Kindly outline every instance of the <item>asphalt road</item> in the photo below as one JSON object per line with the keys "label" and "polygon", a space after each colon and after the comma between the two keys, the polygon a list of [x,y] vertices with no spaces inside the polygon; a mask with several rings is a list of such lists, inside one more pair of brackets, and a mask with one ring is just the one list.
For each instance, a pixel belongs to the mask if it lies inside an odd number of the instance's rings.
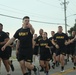
{"label": "asphalt road", "polygon": [[[55,68],[56,69],[52,69],[52,67],[49,72],[49,75],[76,75],[76,70],[73,70],[73,64],[70,59],[70,63],[69,61],[67,65],[65,65],[65,72],[63,73],[60,72],[60,66]],[[15,53],[14,51],[12,56],[13,62],[13,64],[15,68],[15,71],[13,73],[11,70],[11,75],[22,75],[22,73],[20,69],[19,63],[18,62],[15,58]],[[0,75],[7,75],[6,72],[5,68],[2,62],[1,70],[1,74]],[[38,67],[39,67],[39,62],[37,58],[36,59],[36,60],[34,64]],[[45,75],[45,73],[43,72],[41,72],[40,75]],[[50,66],[52,64],[50,61]],[[34,75],[33,71],[32,74],[33,75]]]}

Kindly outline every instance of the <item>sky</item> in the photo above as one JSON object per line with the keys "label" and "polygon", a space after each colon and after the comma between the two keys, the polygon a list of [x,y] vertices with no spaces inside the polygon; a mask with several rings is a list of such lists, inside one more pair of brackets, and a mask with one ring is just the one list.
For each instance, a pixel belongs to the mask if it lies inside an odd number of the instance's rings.
{"label": "sky", "polygon": [[[15,17],[22,18],[25,16],[29,16],[31,20],[46,22],[53,23],[61,23],[59,24],[50,24],[42,23],[34,22],[30,21],[30,22],[33,26],[35,30],[35,34],[36,32],[39,36],[39,29],[41,28],[48,33],[48,36],[50,36],[50,33],[53,29],[56,33],[57,31],[57,27],[60,25],[64,26],[63,27],[63,32],[65,32],[64,17],[64,8],[63,1],[65,0],[0,0],[0,14],[8,15],[11,16]],[[3,25],[3,29],[6,33],[7,31],[10,32],[10,37],[14,36],[13,35],[16,31],[17,30],[22,26],[22,20],[8,17],[2,16],[0,15],[0,24],[1,22],[4,26]],[[69,31],[70,27],[74,26],[76,17],[76,15],[73,14],[76,14],[76,0],[66,0],[67,2],[67,23],[69,26],[67,28]]]}

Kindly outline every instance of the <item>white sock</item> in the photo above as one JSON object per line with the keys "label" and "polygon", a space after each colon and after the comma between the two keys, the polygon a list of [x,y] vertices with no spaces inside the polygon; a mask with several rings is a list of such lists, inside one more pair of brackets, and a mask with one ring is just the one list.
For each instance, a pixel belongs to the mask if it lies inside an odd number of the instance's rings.
{"label": "white sock", "polygon": [[67,56],[65,56],[65,59],[67,59]]}
{"label": "white sock", "polygon": [[10,74],[10,70],[9,72],[6,73],[9,74]]}

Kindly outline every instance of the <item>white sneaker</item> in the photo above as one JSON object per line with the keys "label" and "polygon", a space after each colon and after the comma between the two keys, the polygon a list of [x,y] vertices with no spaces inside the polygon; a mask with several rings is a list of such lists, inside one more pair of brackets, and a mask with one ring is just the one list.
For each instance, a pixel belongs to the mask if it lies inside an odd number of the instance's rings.
{"label": "white sneaker", "polygon": [[63,70],[61,70],[61,73],[66,72]]}

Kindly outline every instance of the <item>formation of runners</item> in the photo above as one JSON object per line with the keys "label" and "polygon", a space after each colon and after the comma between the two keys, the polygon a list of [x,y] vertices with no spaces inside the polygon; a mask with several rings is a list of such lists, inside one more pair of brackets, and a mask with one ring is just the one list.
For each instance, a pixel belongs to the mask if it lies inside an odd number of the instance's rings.
{"label": "formation of runners", "polygon": [[[58,26],[58,30],[56,34],[55,31],[51,31],[51,35],[49,36],[51,36],[49,39],[47,31],[45,31],[42,29],[39,30],[39,34],[40,34],[38,37],[36,33],[35,35],[35,31],[36,31],[30,23],[30,18],[27,16],[25,16],[22,20],[22,24],[21,28],[18,29],[10,40],[9,36],[9,32],[4,32],[3,30],[3,26],[0,22],[0,70],[1,68],[1,61],[3,61],[5,68],[7,72],[7,75],[11,75],[10,72],[10,67],[12,71],[14,71],[14,67],[12,63],[12,60],[9,60],[10,56],[11,58],[13,43],[16,39],[16,56],[21,68],[22,74],[25,75],[31,75],[31,71],[35,71],[34,72],[35,75],[39,75],[39,72],[43,72],[42,71],[47,75],[49,75],[49,72],[50,68],[56,69],[54,68],[59,66],[61,66],[61,72],[64,72],[65,70],[65,64],[67,67],[67,62],[69,62],[69,56],[72,60],[73,64],[74,64],[73,69],[76,69],[76,32],[74,31],[72,31],[72,35],[70,36],[67,35],[67,33],[63,33],[63,29],[62,26]],[[40,68],[39,69],[36,65],[32,64],[36,61],[35,58],[38,57],[39,59]],[[52,65],[51,66],[49,61],[51,61]]]}

